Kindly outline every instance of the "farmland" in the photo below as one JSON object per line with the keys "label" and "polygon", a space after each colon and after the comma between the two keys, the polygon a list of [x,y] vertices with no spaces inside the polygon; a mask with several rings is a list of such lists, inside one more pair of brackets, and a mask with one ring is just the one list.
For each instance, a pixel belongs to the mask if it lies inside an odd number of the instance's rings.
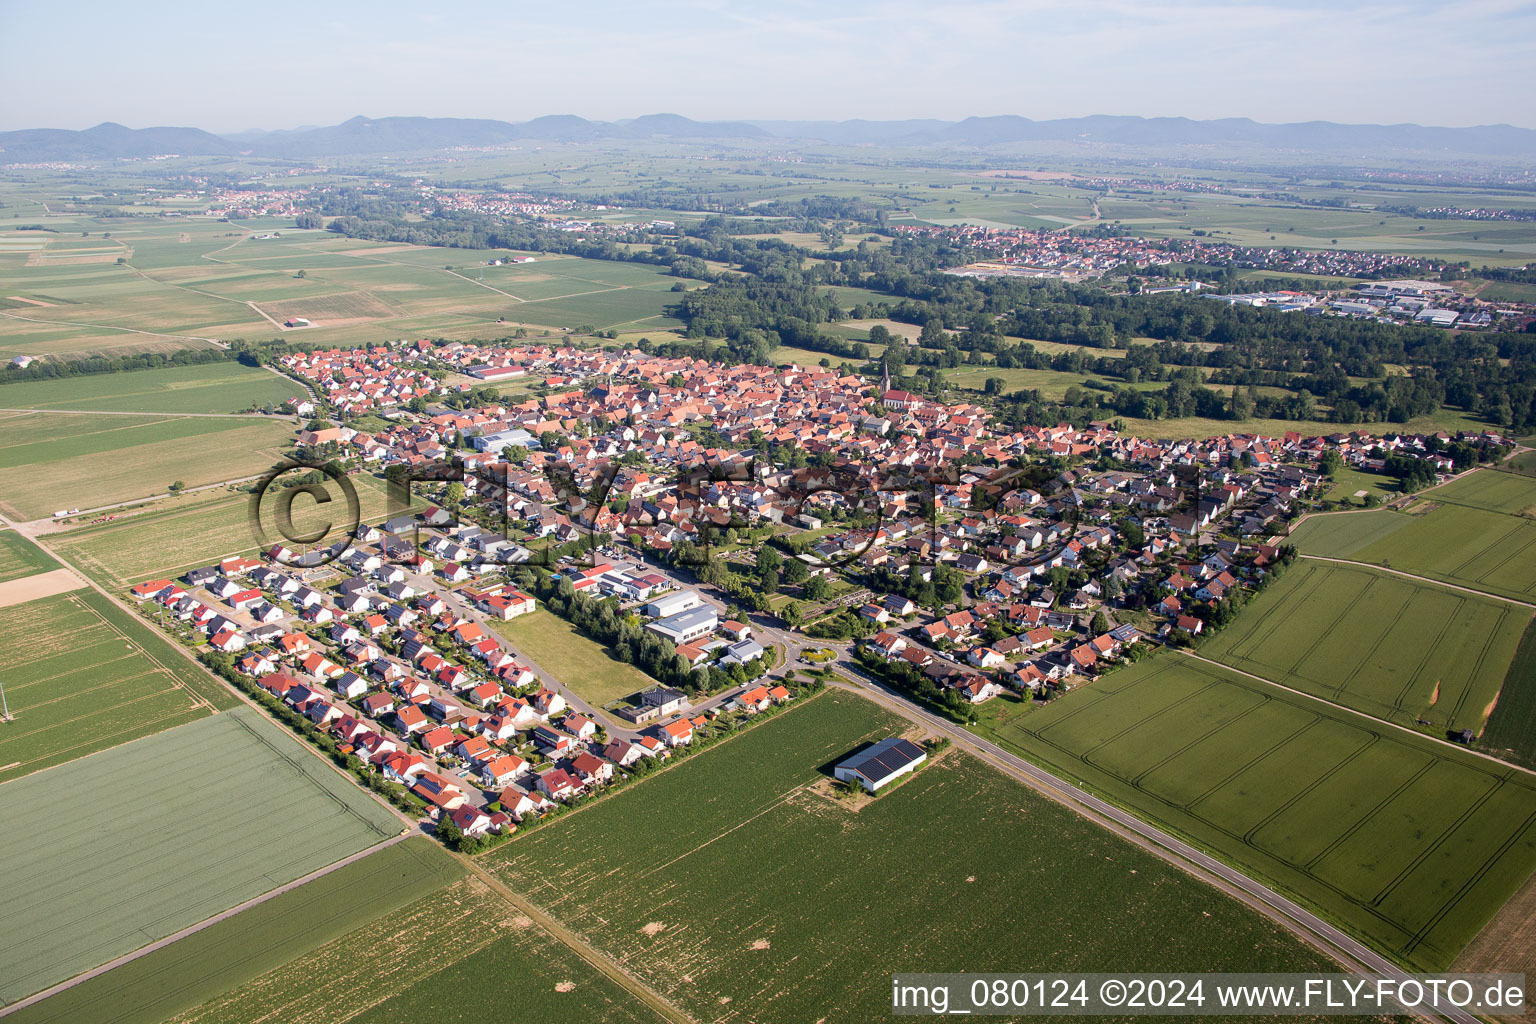
{"label": "farmland", "polygon": [[1514,658],[1509,665],[1497,703],[1480,737],[1482,744],[1499,755],[1536,768],[1536,620],[1525,629]]}
{"label": "farmland", "polygon": [[1240,869],[1295,894],[1396,961],[1417,969],[1443,969],[1530,875],[1536,864],[1536,781],[1527,773],[1184,656],[1168,654],[1121,669],[1043,708],[1030,708],[987,725],[991,738],[1220,855]]}
{"label": "farmland", "polygon": [[246,982],[437,891],[463,875],[463,868],[430,839],[413,836],[247,909],[12,1014],[13,1024],[49,1024],[86,1019],[111,1021],[115,1024],[154,1024],[220,996]]}
{"label": "farmland", "polygon": [[1302,553],[1377,564],[1517,600],[1530,601],[1536,596],[1536,520],[1517,513],[1536,504],[1536,480],[1510,473],[1479,471],[1443,487],[1427,490],[1409,513],[1386,510],[1314,517],[1301,525],[1291,537]]}
{"label": "farmland", "polygon": [[424,1020],[458,1019],[451,1008],[495,1005],[495,1019],[530,1021],[601,1021],[619,1024],[655,1024],[659,1018],[636,998],[594,970],[492,892],[479,878],[468,877],[358,928],[223,995],[171,1018],[179,1024],[242,1024],[254,1020],[303,1020],[319,1024],[411,1024]]}
{"label": "farmland", "polygon": [[278,404],[303,395],[303,391],[295,382],[267,370],[247,366],[231,361],[31,381],[15,381],[0,388],[0,406],[15,409],[165,413],[237,413],[253,405]]}
{"label": "farmland", "polygon": [[0,583],[22,578],[57,568],[58,563],[31,541],[12,530],[0,530]]}
{"label": "farmland", "polygon": [[[249,224],[98,220],[79,215],[55,220],[112,234],[82,257],[76,240],[57,236],[20,239],[29,248],[0,250],[0,296],[18,296],[0,310],[0,356],[59,357],[211,347],[209,341],[282,337],[342,346],[399,337],[499,338],[521,326],[552,331],[583,326],[664,330],[677,326],[663,308],[675,300],[665,268],[559,256],[540,257],[535,264],[486,265],[490,260],[514,254],[501,250],[440,249],[342,238],[328,232],[295,230],[292,220],[265,219]],[[300,316],[313,326],[288,329],[283,324]]]}
{"label": "farmland", "polygon": [[[0,998],[11,1002],[265,892],[400,832],[400,820],[263,717],[244,707],[130,743],[0,786],[0,815],[9,824],[0,840],[0,885],[9,895],[0,915],[0,962],[7,963]],[[89,806],[91,842],[80,841],[81,817],[64,809]]]}
{"label": "farmland", "polygon": [[1255,597],[1236,623],[1201,646],[1201,654],[1225,664],[1342,704],[1372,716],[1411,727],[1420,722],[1436,735],[1465,728],[1478,733],[1499,692],[1520,636],[1531,616],[1527,608],[1357,566],[1304,560],[1292,566],[1283,578]]}
{"label": "farmland", "polygon": [[[866,741],[906,730],[908,723],[849,693],[834,690],[568,818],[541,828],[484,857],[485,863],[699,1020],[719,1019],[722,1005],[752,1020],[872,1020],[888,1010],[888,971],[1006,969],[1026,949],[1031,959],[1064,970],[1147,970],[1194,962],[1213,970],[1317,969],[1323,960],[1272,923],[1161,861],[958,752],[948,753],[898,788],[855,810],[826,789],[831,765]],[[850,965],[850,949],[879,971]]]}
{"label": "farmland", "polygon": [[0,619],[0,665],[7,701],[15,718],[0,729],[0,782],[207,716],[216,707],[230,707],[234,700],[201,669],[189,662],[147,628],[94,591],[80,590],[6,607]]}
{"label": "farmland", "polygon": [[517,650],[524,653],[585,699],[600,707],[653,685],[655,681],[639,669],[610,655],[602,646],[580,634],[573,626],[547,610],[541,609],[505,622],[492,622],[493,627]]}
{"label": "farmland", "polygon": [[[175,575],[230,555],[255,552],[260,545],[250,526],[251,494],[220,489],[179,498],[168,498],[134,509],[131,515],[110,523],[86,525],[48,536],[48,544],[107,588],[118,588],[156,576]],[[345,504],[335,484],[327,484],[334,502],[321,506],[301,497],[292,506],[295,529],[307,533],[328,523],[334,527],[322,544],[334,543],[345,529]],[[386,482],[365,473],[349,477],[357,493],[361,514],[368,522],[376,522],[396,512],[390,508]]]}
{"label": "farmland", "polygon": [[130,415],[99,416],[61,413],[0,413],[0,512],[22,520],[41,519],[62,508],[93,508],[164,492],[177,480],[190,487],[260,474],[273,465],[293,440],[293,423],[282,419]]}

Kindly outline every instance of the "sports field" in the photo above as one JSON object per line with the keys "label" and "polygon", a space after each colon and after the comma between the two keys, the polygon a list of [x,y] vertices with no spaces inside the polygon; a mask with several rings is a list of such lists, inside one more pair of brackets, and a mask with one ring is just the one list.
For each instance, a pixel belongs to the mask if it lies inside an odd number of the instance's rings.
{"label": "sports field", "polygon": [[19,381],[0,387],[0,407],[18,409],[174,413],[237,413],[253,405],[278,404],[305,394],[295,382],[270,371],[230,361],[35,381]]}
{"label": "sports field", "polygon": [[541,609],[505,622],[491,622],[492,627],[513,646],[588,701],[599,707],[654,685],[656,681],[635,666],[611,656],[605,648],[577,632],[575,627],[547,610]]}
{"label": "sports field", "polygon": [[1041,708],[1026,710],[988,729],[992,738],[1213,851],[1241,869],[1286,889],[1406,967],[1443,970],[1536,868],[1536,776],[1181,655],[1170,653],[1123,668]]}
{"label": "sports field", "polygon": [[1236,622],[1199,647],[1203,656],[1386,720],[1412,727],[1419,722],[1441,737],[1450,729],[1480,731],[1499,691],[1521,635],[1531,618],[1531,609],[1429,583],[1422,583],[1367,567],[1301,559],[1281,579],[1255,597]]}
{"label": "sports field", "polygon": [[3,528],[0,532],[0,583],[49,571],[59,567],[58,563],[39,547],[13,530]]}
{"label": "sports field", "polygon": [[513,908],[473,875],[362,926],[223,995],[171,1018],[179,1024],[247,1024],[252,1021],[301,1021],[318,1024],[414,1024],[421,1021],[474,1020],[634,1024],[660,1024],[660,1018],[637,998],[599,973]]}
{"label": "sports field", "polygon": [[184,659],[171,645],[95,591],[85,589],[13,605],[0,610],[0,675],[13,720],[0,725],[0,782],[207,716],[216,707],[232,707],[235,699],[199,667]]}
{"label": "sports field", "polygon": [[417,836],[383,848],[359,860],[274,897],[14,1013],[11,1024],[51,1024],[89,1020],[128,1024],[154,1024],[200,1005],[432,893],[461,878],[465,870],[433,840]]}
{"label": "sports field", "polygon": [[1536,600],[1536,519],[1517,513],[1536,504],[1536,480],[1509,473],[1482,471],[1429,492],[1406,513],[1388,510],[1311,517],[1290,536],[1302,553],[1367,562],[1527,602]]}
{"label": "sports field", "polygon": [[128,952],[401,832],[400,820],[254,710],[239,708],[0,786],[0,819],[8,823],[0,838],[0,890],[8,894],[0,908],[0,1000],[13,1001]]}
{"label": "sports field", "polygon": [[[250,524],[251,494],[243,492],[217,489],[177,498],[164,499],[135,508],[116,521],[79,527],[48,536],[48,543],[62,555],[110,590],[152,578],[175,575],[230,555],[255,553],[260,546]],[[346,503],[338,485],[328,481],[325,487],[334,500],[321,506],[301,496],[292,505],[294,531],[310,534],[329,524],[333,529],[321,543],[330,545],[346,531]],[[391,515],[386,482],[365,473],[348,477],[356,490],[363,519],[376,523]],[[267,525],[270,537],[280,539],[271,523]]]}
{"label": "sports field", "polygon": [[276,462],[293,442],[294,425],[287,420],[262,417],[236,418],[68,413],[0,413],[0,512],[19,520],[44,519],[59,509],[99,507],[167,491],[175,481],[191,487],[262,473]]}
{"label": "sports field", "polygon": [[901,785],[856,808],[829,793],[830,767],[867,741],[906,731],[909,723],[850,693],[830,691],[655,777],[487,854],[482,862],[699,1020],[874,1021],[889,1012],[889,971],[1005,970],[1021,956],[1063,970],[1150,970],[1194,963],[1211,970],[1317,970],[1323,960],[1265,917],[953,749]]}

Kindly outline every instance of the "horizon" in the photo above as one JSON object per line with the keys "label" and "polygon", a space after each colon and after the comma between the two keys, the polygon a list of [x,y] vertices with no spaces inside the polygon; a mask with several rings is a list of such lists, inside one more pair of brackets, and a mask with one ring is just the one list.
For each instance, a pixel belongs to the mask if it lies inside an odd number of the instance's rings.
{"label": "horizon", "polygon": [[636,114],[605,118],[564,111],[551,111],[514,119],[450,114],[406,114],[394,113],[377,116],[352,114],[333,121],[238,129],[213,129],[200,124],[163,122],[128,124],[110,118],[77,127],[43,124],[35,124],[14,128],[0,128],[0,132],[50,130],[83,132],[106,126],[115,126],[134,131],[161,129],[196,129],[221,137],[299,132],[332,128],[354,121],[377,121],[402,119],[495,121],[515,125],[553,117],[572,117],[594,123],[624,124],[646,117],[680,117],[696,123],[793,124],[899,123],[909,121],[936,121],[949,124],[1014,117],[1037,123],[1095,118],[1187,121],[1194,123],[1215,123],[1225,121],[1245,121],[1266,126],[1290,126],[1314,124],[1331,124],[1346,127],[1407,127],[1462,130],[1508,128],[1534,132],[1536,128],[1504,122],[1490,122],[1456,125],[1409,121],[1389,122],[1346,121],[1319,119],[1288,121],[1267,121],[1239,115],[1225,117],[1201,118],[1176,114],[1152,115],[1101,112],[1063,117],[1037,117],[1018,113],[976,114],[942,117],[899,117],[879,118],[854,116],[837,118],[755,117],[698,117],[671,110],[655,110]]}
{"label": "horizon", "polygon": [[[11,39],[49,39],[86,22],[115,45],[70,72],[71,89],[37,89],[59,74],[59,57],[41,46],[14,53],[0,69],[0,86],[29,100],[0,114],[0,130],[48,127],[80,130],[102,123],[200,127],[218,134],[340,123],[366,107],[412,112],[390,116],[459,117],[525,122],[556,93],[590,120],[623,120],[619,107],[687,111],[694,120],[954,120],[957,109],[982,117],[1016,113],[1038,121],[1090,116],[1114,109],[1137,117],[1248,118],[1265,125],[1310,122],[1458,127],[1498,125],[1536,129],[1536,109],[1507,83],[1520,80],[1536,40],[1536,6],[1511,0],[1343,4],[1258,2],[1229,8],[1204,0],[1174,0],[1153,6],[1098,0],[1065,11],[1037,1],[971,0],[939,10],[908,2],[878,5],[862,0],[833,12],[798,0],[764,12],[721,0],[671,0],[638,8],[601,1],[573,12],[470,5],[450,15],[349,0],[317,10],[286,1],[264,11],[254,28],[249,13],[178,4],[150,23],[131,10],[93,0],[64,18],[48,9],[12,6],[0,18]],[[285,26],[284,38],[269,38],[273,25]]]}

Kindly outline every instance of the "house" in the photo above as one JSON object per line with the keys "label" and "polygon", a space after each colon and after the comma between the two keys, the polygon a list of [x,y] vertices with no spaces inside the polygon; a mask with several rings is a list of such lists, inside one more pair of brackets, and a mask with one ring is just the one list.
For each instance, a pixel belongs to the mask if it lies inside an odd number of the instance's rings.
{"label": "house", "polygon": [[976,667],[984,669],[999,668],[1007,662],[1004,656],[990,647],[980,646],[972,649],[969,653],[967,659],[970,664]]}
{"label": "house", "polygon": [[971,704],[979,704],[991,699],[1003,692],[1003,687],[991,679],[973,676],[968,678],[956,688],[963,699]]}
{"label": "house", "polygon": [[1203,631],[1204,624],[1203,620],[1184,614],[1179,614],[1175,621],[1175,629],[1191,635],[1200,635]]}
{"label": "house", "polygon": [[677,747],[684,746],[692,742],[693,736],[693,725],[688,719],[679,719],[673,722],[662,725],[657,728],[657,738],[661,739],[670,747]]}
{"label": "house", "polygon": [[554,769],[539,776],[536,784],[539,791],[554,800],[563,801],[569,800],[581,792],[582,784],[580,780],[563,769]]}
{"label": "house", "polygon": [[211,636],[208,644],[218,650],[227,653],[233,653],[244,649],[247,645],[246,638],[239,632],[226,628]]}
{"label": "house", "polygon": [[598,730],[596,724],[585,716],[572,714],[564,718],[561,723],[562,728],[580,740],[587,740],[592,738]]}
{"label": "house", "polygon": [[495,753],[486,739],[481,736],[473,736],[459,741],[454,748],[455,755],[462,759],[472,763],[481,764],[493,758]]}
{"label": "house", "polygon": [[583,752],[572,759],[570,770],[587,786],[601,785],[612,779],[614,765],[608,761],[600,759],[589,752]]}
{"label": "house", "polygon": [[456,738],[452,729],[447,726],[440,726],[430,729],[421,734],[419,741],[422,747],[429,753],[436,755],[440,754],[452,747],[456,743]]}
{"label": "house", "polygon": [[504,787],[528,771],[529,765],[524,759],[516,755],[509,754],[490,759],[481,765],[480,776],[483,782],[488,788],[497,787]]}
{"label": "house", "polygon": [[419,707],[414,704],[407,704],[395,710],[394,714],[398,729],[407,736],[423,732],[431,727],[431,721]]}
{"label": "house", "polygon": [[896,634],[886,631],[881,631],[872,638],[866,641],[866,646],[887,658],[893,658],[908,646],[908,641]]}
{"label": "house", "polygon": [[477,836],[486,834],[491,829],[492,823],[491,817],[472,805],[465,803],[450,812],[450,818],[465,836]]}
{"label": "house", "polygon": [[628,767],[646,756],[644,749],[637,744],[625,740],[617,739],[606,745],[603,750],[603,756],[620,767]]}
{"label": "house", "polygon": [[681,691],[670,687],[657,686],[642,692],[641,697],[642,706],[655,708],[660,715],[670,714],[688,706],[687,696]]}
{"label": "house", "polygon": [[724,633],[734,641],[740,641],[748,639],[751,633],[751,627],[736,620],[726,620],[720,624],[720,631]]}
{"label": "house", "polygon": [[895,737],[880,741],[834,767],[834,775],[839,781],[855,782],[872,794],[901,776],[910,773],[927,760],[927,754],[923,749],[909,740]]}
{"label": "house", "polygon": [[576,743],[573,738],[557,731],[546,725],[540,725],[534,730],[533,739],[541,753],[548,757],[557,757],[564,756],[575,748]]}
{"label": "house", "polygon": [[755,712],[766,709],[771,703],[766,686],[759,685],[746,691],[736,698],[737,703],[748,710]]}
{"label": "house", "polygon": [[530,816],[544,814],[555,806],[542,791],[527,792],[515,787],[510,787],[500,794],[499,801],[505,813],[511,816],[513,820],[521,822]]}

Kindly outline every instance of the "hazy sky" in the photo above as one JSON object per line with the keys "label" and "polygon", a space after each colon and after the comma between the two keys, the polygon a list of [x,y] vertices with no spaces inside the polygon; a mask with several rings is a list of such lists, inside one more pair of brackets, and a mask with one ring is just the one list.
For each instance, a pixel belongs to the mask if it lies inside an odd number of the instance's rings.
{"label": "hazy sky", "polygon": [[1448,125],[1507,123],[1536,128],[1536,3],[1507,0],[1228,0],[713,0],[408,3],[274,0],[255,4],[0,1],[0,128],[183,125],[222,131],[336,123],[356,114],[489,117],[513,121],[559,112],[606,120],[664,111],[697,118],[884,119],[1015,114],[1041,119],[1100,113]]}

